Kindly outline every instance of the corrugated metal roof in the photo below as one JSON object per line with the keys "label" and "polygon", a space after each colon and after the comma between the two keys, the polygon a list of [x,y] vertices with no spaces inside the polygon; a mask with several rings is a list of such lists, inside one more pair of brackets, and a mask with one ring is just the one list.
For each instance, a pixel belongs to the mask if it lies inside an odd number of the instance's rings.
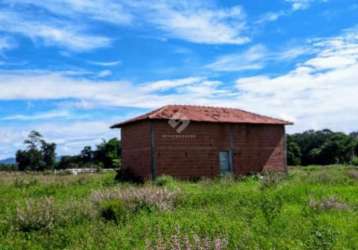
{"label": "corrugated metal roof", "polygon": [[114,125],[110,128],[118,128],[124,125],[138,121],[147,119],[152,120],[168,120],[172,119],[179,120],[186,120],[198,122],[228,123],[236,123],[259,124],[291,125],[293,123],[283,120],[261,115],[234,108],[215,107],[203,106],[181,105],[168,105],[126,121]]}

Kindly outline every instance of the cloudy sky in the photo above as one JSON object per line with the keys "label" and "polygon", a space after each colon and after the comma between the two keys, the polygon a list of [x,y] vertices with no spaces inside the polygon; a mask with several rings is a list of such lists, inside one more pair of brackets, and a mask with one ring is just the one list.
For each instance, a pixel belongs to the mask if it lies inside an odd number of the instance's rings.
{"label": "cloudy sky", "polygon": [[137,0],[0,0],[0,159],[13,156],[30,130],[37,129],[49,140],[59,144],[59,154],[75,154],[85,145],[94,145],[103,139],[118,136],[119,132],[108,129],[112,124],[165,104],[197,104],[236,107],[294,121],[295,125],[289,128],[289,132],[327,128],[348,132],[358,129],[358,0],[244,0],[240,1],[208,0]]}

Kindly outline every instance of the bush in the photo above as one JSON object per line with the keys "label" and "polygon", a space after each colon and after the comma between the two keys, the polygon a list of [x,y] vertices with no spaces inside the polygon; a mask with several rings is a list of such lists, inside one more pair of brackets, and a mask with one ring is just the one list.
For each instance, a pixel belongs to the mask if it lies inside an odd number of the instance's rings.
{"label": "bush", "polygon": [[358,156],[355,156],[352,160],[351,164],[355,166],[358,166]]}
{"label": "bush", "polygon": [[160,176],[155,179],[154,184],[161,187],[165,186],[169,186],[173,185],[174,182],[174,178],[170,176]]}
{"label": "bush", "polygon": [[117,200],[121,201],[129,208],[133,211],[145,208],[151,210],[152,208],[162,210],[168,210],[173,208],[177,197],[177,192],[166,190],[168,189],[148,186],[138,188],[133,187],[122,189],[114,189],[100,192],[96,192],[92,194],[92,200],[97,204],[101,203],[104,200]]}
{"label": "bush", "polygon": [[347,171],[347,175],[354,180],[358,180],[358,170],[353,170],[355,169]]}
{"label": "bush", "polygon": [[112,221],[118,224],[122,223],[126,221],[128,217],[128,210],[125,206],[123,202],[119,200],[105,200],[99,203],[100,211],[100,216],[104,219],[108,221]]}
{"label": "bush", "polygon": [[24,232],[28,232],[40,230],[51,230],[54,225],[56,213],[53,200],[49,198],[45,198],[37,200],[28,200],[23,208],[18,207],[16,211],[16,215],[14,223],[15,227],[20,231]]}
{"label": "bush", "polygon": [[341,174],[337,172],[333,174],[325,169],[321,169],[323,170],[315,170],[310,173],[306,176],[302,177],[306,183],[317,184],[331,184],[329,185],[338,184],[344,184],[348,182],[349,180],[348,176],[344,174]]}
{"label": "bush", "polygon": [[263,174],[261,182],[261,187],[264,188],[269,188],[277,186],[287,175],[281,172],[267,171],[265,172],[263,172]]}
{"label": "bush", "polygon": [[71,200],[63,206],[61,210],[56,211],[57,213],[56,220],[56,224],[60,225],[62,228],[62,226],[66,226],[70,224],[74,225],[79,224],[85,223],[93,220],[97,218],[98,214],[97,212],[98,210],[94,207],[92,203],[87,201],[87,200],[82,201],[76,200]]}
{"label": "bush", "polygon": [[128,168],[121,168],[117,170],[117,173],[115,177],[115,180],[121,182],[127,182],[138,183],[142,183],[144,182],[143,178],[136,175]]}
{"label": "bush", "polygon": [[17,188],[27,188],[32,186],[36,186],[38,184],[38,180],[34,178],[32,178],[28,180],[27,180],[23,178],[16,178],[14,182],[14,186]]}
{"label": "bush", "polygon": [[323,199],[319,201],[312,199],[309,202],[309,207],[317,211],[324,210],[332,210],[330,209],[339,210],[347,210],[351,208],[344,202],[338,200],[336,197],[332,196]]}
{"label": "bush", "polygon": [[155,241],[149,242],[148,240],[146,243],[146,249],[150,250],[173,249],[188,249],[186,250],[194,249],[211,250],[209,249],[218,250],[228,249],[228,240],[224,237],[214,237],[213,239],[208,237],[203,237],[196,234],[188,235],[190,234],[182,233],[178,228],[175,233],[170,236],[169,239],[164,238],[162,233],[159,231]]}

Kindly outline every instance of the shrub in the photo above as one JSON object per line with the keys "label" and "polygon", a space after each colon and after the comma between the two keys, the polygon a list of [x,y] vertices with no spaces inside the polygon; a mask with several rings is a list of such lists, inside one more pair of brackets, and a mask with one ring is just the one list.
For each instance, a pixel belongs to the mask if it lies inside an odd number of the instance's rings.
{"label": "shrub", "polygon": [[355,156],[352,160],[351,164],[355,166],[358,166],[358,156]]}
{"label": "shrub", "polygon": [[53,200],[49,198],[45,198],[37,200],[28,200],[23,208],[17,207],[16,214],[14,224],[17,229],[21,231],[26,232],[41,230],[51,230],[54,225],[56,213]]}
{"label": "shrub", "polygon": [[196,249],[207,250],[219,250],[228,249],[228,241],[226,238],[222,237],[208,238],[210,237],[202,237],[196,234],[190,235],[182,233],[178,228],[175,234],[171,235],[169,239],[165,239],[160,231],[159,232],[157,237],[155,241],[150,242],[146,241],[146,249],[151,250],[174,249],[179,250],[183,249],[184,250]]}
{"label": "shrub", "polygon": [[169,186],[173,185],[174,181],[174,178],[170,176],[160,176],[156,178],[154,182],[155,185],[163,187],[164,186]]}
{"label": "shrub", "polygon": [[129,182],[138,183],[142,183],[144,182],[143,178],[140,177],[136,175],[128,168],[121,168],[117,170],[117,175],[116,173],[115,180],[116,180],[120,182]]}
{"label": "shrub", "polygon": [[101,217],[108,221],[112,221],[118,224],[122,223],[126,221],[128,217],[128,211],[122,201],[118,200],[103,200],[99,205],[100,213]]}
{"label": "shrub", "polygon": [[14,182],[14,186],[18,188],[26,188],[37,185],[38,184],[38,180],[34,178],[30,178],[32,179],[27,180],[23,178],[16,178]]}
{"label": "shrub", "polygon": [[286,176],[287,175],[281,172],[269,171],[265,172],[263,172],[263,175],[261,179],[261,188],[270,188],[278,185]]}
{"label": "shrub", "polygon": [[347,170],[347,175],[351,178],[355,180],[358,180],[358,170],[349,170],[348,172]]}
{"label": "shrub", "polygon": [[92,200],[97,204],[105,200],[119,200],[123,202],[126,206],[135,211],[142,208],[146,208],[150,209],[155,208],[161,210],[168,210],[173,208],[177,197],[177,192],[169,190],[165,188],[161,188],[150,186],[143,187],[131,187],[123,189],[121,188],[104,191],[100,192],[96,192],[92,194]]}
{"label": "shrub", "polygon": [[86,201],[70,200],[69,202],[64,205],[60,211],[57,211],[56,222],[62,226],[64,226],[70,224],[79,224],[90,221],[96,218],[97,214],[97,210],[96,209],[91,202]]}
{"label": "shrub", "polygon": [[336,197],[332,196],[323,199],[319,201],[312,199],[309,202],[309,207],[315,210],[332,210],[330,209],[339,210],[347,210],[350,208],[346,203],[339,201]]}
{"label": "shrub", "polygon": [[308,176],[304,177],[304,181],[307,183],[316,184],[338,184],[343,183],[341,184],[347,183],[347,180],[349,180],[346,175],[338,174],[334,174],[326,170],[320,170],[318,171],[312,171]]}

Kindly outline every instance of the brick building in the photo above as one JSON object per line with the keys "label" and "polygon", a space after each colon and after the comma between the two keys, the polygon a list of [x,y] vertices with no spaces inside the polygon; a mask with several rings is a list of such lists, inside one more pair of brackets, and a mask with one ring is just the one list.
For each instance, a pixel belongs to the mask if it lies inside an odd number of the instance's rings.
{"label": "brick building", "polygon": [[154,178],[161,175],[169,175],[180,178],[187,179],[199,177],[212,177],[231,173],[235,175],[240,175],[267,170],[286,171],[285,125],[290,125],[290,122],[248,112],[239,109],[181,105],[168,105],[130,120],[114,125],[110,128],[121,128],[123,166],[136,176],[145,179]]}

